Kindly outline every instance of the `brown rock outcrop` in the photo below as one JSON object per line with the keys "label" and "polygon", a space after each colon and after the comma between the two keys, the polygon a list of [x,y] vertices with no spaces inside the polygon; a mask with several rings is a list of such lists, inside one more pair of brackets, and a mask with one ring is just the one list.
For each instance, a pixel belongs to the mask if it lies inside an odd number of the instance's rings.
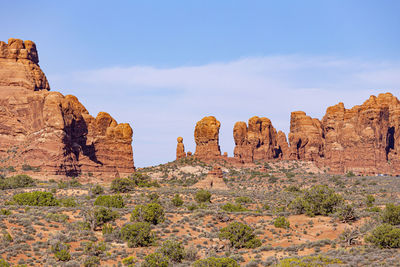
{"label": "brown rock outcrop", "polygon": [[0,41],[1,50],[0,55],[0,156],[3,160],[2,165],[20,168],[24,164],[40,168],[42,173],[75,176],[85,173],[101,174],[102,177],[108,177],[112,178],[120,174],[127,174],[134,171],[132,147],[132,130],[129,124],[118,124],[108,113],[100,112],[96,118],[92,117],[75,96],[69,95],[65,96],[57,92],[50,92],[47,80],[37,63],[38,59],[36,48],[33,42],[10,39],[8,45]]}
{"label": "brown rock outcrop", "polygon": [[202,180],[198,182],[192,186],[193,188],[208,189],[229,190],[223,179],[223,174],[222,170],[220,166],[214,166],[213,168],[208,174],[205,179]]}
{"label": "brown rock outcrop", "polygon": [[185,148],[183,143],[183,139],[182,137],[178,137],[177,140],[176,156],[176,160],[178,160],[182,158],[186,157]]}
{"label": "brown rock outcrop", "polygon": [[245,122],[237,122],[234,127],[233,134],[235,142],[234,157],[243,163],[248,163],[257,160],[266,160],[283,157],[281,145],[286,149],[284,142],[281,135],[278,144],[278,135],[270,120],[264,117],[260,118],[256,116],[250,118],[248,122],[248,128]]}
{"label": "brown rock outcrop", "polygon": [[196,145],[196,150],[194,156],[198,158],[205,159],[205,160],[219,158],[221,157],[221,153],[219,143],[219,136],[220,122],[216,118],[212,116],[208,116],[197,122],[195,129],[194,134]]}

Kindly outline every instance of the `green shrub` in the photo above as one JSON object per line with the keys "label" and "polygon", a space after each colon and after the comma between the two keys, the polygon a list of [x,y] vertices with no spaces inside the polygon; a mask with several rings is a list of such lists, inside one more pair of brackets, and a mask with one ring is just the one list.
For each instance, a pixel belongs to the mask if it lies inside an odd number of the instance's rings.
{"label": "green shrub", "polygon": [[196,204],[192,203],[187,206],[187,207],[189,211],[193,211],[199,208],[198,207]]}
{"label": "green shrub", "polygon": [[154,203],[158,203],[159,202],[159,198],[160,196],[155,192],[153,192],[147,195],[147,196],[150,202]]}
{"label": "green shrub", "polygon": [[59,261],[69,261],[71,258],[71,256],[69,252],[70,246],[71,245],[59,242],[58,243],[52,246],[51,249],[54,254],[54,257]]}
{"label": "green shrub", "polygon": [[122,264],[126,266],[131,266],[133,267],[135,262],[136,262],[136,259],[132,256],[122,259]]}
{"label": "green shrub", "polygon": [[136,186],[134,182],[128,178],[117,178],[113,180],[110,187],[111,191],[118,193],[125,193],[133,191]]}
{"label": "green shrub", "polygon": [[151,232],[151,228],[149,223],[145,222],[137,222],[133,224],[128,224],[122,227],[121,231],[122,239],[128,243],[128,247],[144,247],[149,246],[153,244],[155,240],[155,235]]}
{"label": "green shrub", "polygon": [[122,196],[118,195],[101,195],[97,197],[94,203],[94,205],[101,206],[103,206],[111,208],[123,208],[125,205]]}
{"label": "green shrub", "polygon": [[295,174],[290,172],[287,172],[286,175],[287,178],[291,178],[295,177]]}
{"label": "green shrub", "polygon": [[193,263],[193,267],[240,267],[240,266],[234,259],[230,258],[222,258],[208,257],[210,258],[202,259],[198,260]]}
{"label": "green shrub", "polygon": [[384,224],[377,226],[372,232],[372,233],[365,238],[365,241],[371,243],[380,248],[400,248],[400,229],[393,226],[389,224]]}
{"label": "green shrub", "polygon": [[13,196],[13,200],[19,205],[38,206],[55,206],[59,205],[59,201],[54,197],[52,193],[48,192],[38,191],[34,191],[36,192],[30,192],[20,193]]}
{"label": "green shrub", "polygon": [[114,221],[115,219],[119,217],[119,216],[118,212],[114,211],[109,208],[103,207],[98,207],[98,208],[86,210],[83,211],[83,216],[85,220],[86,225],[93,231],[102,226],[106,223]]}
{"label": "green shrub", "polygon": [[251,203],[253,202],[252,199],[246,196],[240,196],[242,197],[237,197],[235,200],[236,203],[243,204]]}
{"label": "green shrub", "polygon": [[366,202],[365,200],[367,207],[372,207],[374,202],[375,202],[375,197],[372,195],[367,195],[366,198]]}
{"label": "green shrub", "polygon": [[246,211],[248,210],[244,207],[240,205],[242,204],[237,203],[239,204],[236,204],[228,203],[224,205],[220,208],[224,210],[224,211],[231,212],[241,212]]}
{"label": "green shrub", "polygon": [[399,225],[400,223],[400,205],[389,204],[388,203],[382,213],[381,218],[383,223],[387,223],[393,225]]}
{"label": "green shrub", "polygon": [[62,181],[58,182],[58,188],[60,189],[64,189],[70,187],[79,187],[83,185],[80,183],[79,182],[76,178],[72,178],[71,180],[67,181]]}
{"label": "green shrub", "polygon": [[296,266],[307,267],[319,267],[321,266],[341,264],[344,263],[339,259],[333,259],[319,255],[317,256],[308,256],[300,258],[290,258],[282,259],[277,266],[278,267],[292,267]]}
{"label": "green shrub", "polygon": [[100,266],[100,258],[96,256],[90,256],[86,258],[83,264],[84,267],[95,267]]}
{"label": "green shrub", "polygon": [[7,216],[12,214],[13,213],[9,210],[5,209],[0,209],[0,215],[6,215]]}
{"label": "green shrub", "polygon": [[141,267],[166,267],[170,266],[169,263],[169,258],[160,253],[155,252],[148,255],[144,258],[144,262],[141,265]]}
{"label": "green shrub", "polygon": [[90,191],[92,195],[100,195],[104,193],[104,188],[100,185],[95,185]]}
{"label": "green shrub", "polygon": [[77,204],[74,198],[72,198],[74,197],[66,198],[58,200],[60,201],[61,206],[66,207],[76,207],[77,205]]}
{"label": "green shrub", "polygon": [[339,218],[342,222],[347,223],[351,221],[354,221],[358,219],[358,215],[353,205],[346,204],[346,205],[340,207],[338,210],[337,214]]}
{"label": "green shrub", "polygon": [[132,212],[131,217],[131,221],[134,222],[147,222],[151,223],[155,225],[164,221],[165,219],[165,215],[163,207],[160,204],[156,203],[149,203],[151,204],[143,205],[137,205],[133,211]]}
{"label": "green shrub", "polygon": [[0,259],[0,267],[10,267],[10,264],[5,260],[1,258]]}
{"label": "green shrub", "polygon": [[261,246],[261,240],[257,239],[253,231],[249,226],[239,222],[234,222],[220,230],[219,237],[221,239],[225,239],[229,240],[232,247],[237,248],[253,248]]}
{"label": "green shrub", "polygon": [[274,221],[274,226],[278,228],[282,228],[286,229],[290,228],[290,222],[284,217],[281,216],[277,218]]}
{"label": "green shrub", "polygon": [[157,251],[158,252],[167,257],[172,261],[178,263],[182,261],[185,256],[185,251],[183,246],[181,242],[171,241],[173,240],[168,240],[164,242],[163,242],[161,246]]}
{"label": "green shrub", "polygon": [[285,191],[294,193],[301,192],[301,191],[298,187],[294,185],[292,185],[288,186],[285,190]]}
{"label": "green shrub", "polygon": [[184,202],[182,198],[181,198],[179,194],[175,194],[174,198],[172,200],[172,204],[177,207],[178,207],[182,206]]}
{"label": "green shrub", "polygon": [[106,248],[106,244],[104,242],[100,242],[96,243],[91,241],[86,243],[84,248],[84,252],[86,255],[97,256],[98,256],[105,252],[107,247]]}
{"label": "green shrub", "polygon": [[348,177],[354,177],[355,175],[352,171],[348,171],[346,175]]}
{"label": "green shrub", "polygon": [[197,192],[195,195],[195,199],[198,203],[211,202],[210,200],[211,198],[211,193],[209,191],[202,189],[198,191]]}
{"label": "green shrub", "polygon": [[10,189],[21,188],[30,187],[35,185],[35,181],[29,176],[24,174],[19,174],[21,175],[16,175],[11,177],[5,178],[0,178],[0,189],[4,190],[6,189]]}
{"label": "green shrub", "polygon": [[343,203],[343,198],[339,195],[335,193],[333,189],[331,189],[325,185],[318,185],[304,191],[302,195],[297,197],[296,199],[291,202],[290,207],[292,209],[299,214],[304,213],[309,216],[322,215],[327,215],[336,212],[337,208]]}

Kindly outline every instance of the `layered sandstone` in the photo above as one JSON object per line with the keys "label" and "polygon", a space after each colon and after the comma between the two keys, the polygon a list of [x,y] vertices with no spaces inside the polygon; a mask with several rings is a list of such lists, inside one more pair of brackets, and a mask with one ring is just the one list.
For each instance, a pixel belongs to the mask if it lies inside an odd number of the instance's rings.
{"label": "layered sandstone", "polygon": [[60,93],[48,91],[50,87],[45,76],[38,65],[38,57],[35,44],[30,41],[23,41],[16,39],[10,39],[8,45],[0,41],[0,156],[4,166],[13,166],[18,169],[23,165],[29,165],[40,168],[42,173],[75,176],[85,173],[101,174],[102,177],[114,177],[120,174],[127,174],[134,171],[132,147],[132,130],[129,124],[118,124],[108,113],[102,112],[93,118],[75,96],[69,95],[65,96]]}
{"label": "layered sandstone", "polygon": [[222,170],[220,166],[214,166],[213,168],[208,174],[205,179],[202,180],[198,182],[192,186],[193,188],[206,189],[229,190],[223,179],[223,174]]}
{"label": "layered sandstone", "polygon": [[182,137],[178,137],[177,140],[176,156],[176,160],[178,160],[182,158],[186,157],[185,148],[183,143],[183,139]]}
{"label": "layered sandstone", "polygon": [[235,143],[234,153],[234,157],[242,163],[246,163],[253,162],[257,160],[266,160],[278,158],[283,158],[283,150],[287,150],[287,146],[286,137],[282,137],[283,132],[278,136],[277,132],[268,118],[263,117],[261,118],[255,116],[250,118],[247,126],[245,122],[237,122],[234,126],[233,134]]}
{"label": "layered sandstone", "polygon": [[207,160],[212,159],[221,158],[221,153],[219,143],[219,136],[220,122],[216,118],[212,116],[208,116],[197,122],[194,133],[196,148],[194,156],[198,158]]}

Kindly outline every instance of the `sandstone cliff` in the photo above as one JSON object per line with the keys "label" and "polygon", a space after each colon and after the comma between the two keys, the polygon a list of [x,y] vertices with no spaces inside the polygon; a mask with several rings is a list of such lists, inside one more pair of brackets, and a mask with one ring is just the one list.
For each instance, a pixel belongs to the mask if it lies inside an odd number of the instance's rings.
{"label": "sandstone cliff", "polygon": [[8,45],[0,41],[0,156],[3,166],[13,166],[19,168],[23,165],[29,165],[40,168],[42,173],[75,176],[84,173],[100,174],[104,177],[113,177],[120,174],[127,174],[134,171],[132,147],[132,130],[129,124],[118,124],[108,113],[100,112],[96,118],[92,117],[76,97],[69,95],[65,96],[60,93],[48,91],[50,87],[45,76],[38,65],[38,57],[35,44],[30,41],[23,41],[16,39],[10,39]]}

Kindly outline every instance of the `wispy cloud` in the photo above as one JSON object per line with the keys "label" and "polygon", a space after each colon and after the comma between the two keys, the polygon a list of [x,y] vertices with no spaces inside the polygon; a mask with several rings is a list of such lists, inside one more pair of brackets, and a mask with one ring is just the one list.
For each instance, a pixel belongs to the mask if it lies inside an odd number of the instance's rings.
{"label": "wispy cloud", "polygon": [[195,147],[193,136],[195,123],[205,115],[215,115],[221,122],[220,142],[222,150],[232,154],[234,145],[232,135],[233,124],[237,121],[246,120],[255,115],[269,117],[276,128],[288,132],[290,112],[296,110],[302,110],[315,117],[321,118],[327,107],[341,101],[348,107],[361,103],[371,95],[389,91],[398,96],[400,87],[400,62],[382,62],[326,57],[289,55],[252,58],[244,58],[229,62],[220,62],[197,66],[184,66],[169,68],[160,68],[148,66],[115,67],[58,75],[48,75],[53,89],[78,96],[91,113],[95,114],[102,110],[109,112],[120,122],[130,122],[134,130],[134,155],[137,166],[144,166],[173,160],[175,155],[176,137],[183,136],[187,149],[193,151]]}

